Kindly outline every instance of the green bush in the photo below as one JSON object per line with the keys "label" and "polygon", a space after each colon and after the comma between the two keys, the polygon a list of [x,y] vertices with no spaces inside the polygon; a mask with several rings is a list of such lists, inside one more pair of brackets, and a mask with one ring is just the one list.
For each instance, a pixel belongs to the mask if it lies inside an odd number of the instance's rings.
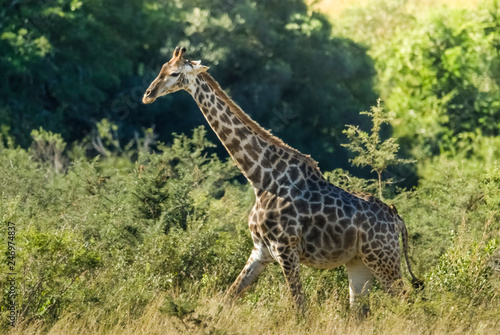
{"label": "green bush", "polygon": [[499,134],[500,128],[498,121],[500,114],[498,73],[499,69],[497,44],[500,34],[497,18],[499,9],[495,4],[479,11],[459,10],[445,10],[433,13],[416,21],[405,29],[397,30],[386,40],[378,40],[372,53],[376,60],[376,65],[379,76],[379,88],[388,108],[395,111],[401,123],[395,126],[397,137],[405,137],[405,142],[411,146],[417,158],[422,158],[441,153],[458,152],[471,155],[476,151],[464,152],[472,141],[470,135],[477,132],[485,136],[495,136]]}
{"label": "green bush", "polygon": [[440,257],[438,265],[426,275],[426,281],[429,285],[430,290],[445,290],[462,297],[469,298],[477,304],[479,299],[491,298],[494,294],[491,278],[493,272],[489,262],[490,257],[498,246],[498,240],[491,240],[487,243],[475,244],[469,247],[461,240],[462,236],[455,236],[455,240],[453,246],[447,250],[447,252]]}
{"label": "green bush", "polygon": [[[246,218],[253,196],[250,188],[236,181],[237,169],[231,161],[222,161],[208,151],[213,145],[205,139],[205,131],[202,127],[195,130],[192,138],[182,135],[176,135],[173,146],[158,145],[158,153],[140,149],[137,143],[123,149],[115,147],[112,142],[103,141],[103,147],[109,154],[105,157],[88,160],[80,156],[69,163],[65,173],[54,173],[58,167],[44,159],[38,159],[22,149],[0,148],[0,177],[2,183],[0,213],[2,220],[2,233],[6,232],[6,221],[16,222],[17,272],[23,274],[22,285],[18,286],[19,319],[29,321],[40,319],[50,323],[68,309],[83,312],[98,305],[106,312],[125,304],[138,314],[156,292],[174,287],[186,287],[195,283],[201,283],[200,288],[220,290],[228,285],[242,268],[251,249],[251,240],[246,228]],[[50,138],[60,139],[57,135],[42,132],[34,134],[34,144],[51,143]],[[72,152],[63,152],[62,146],[59,153],[64,160],[80,149],[72,148]],[[2,243],[2,266],[6,265],[7,251]],[[100,135],[103,139],[108,137],[108,131],[104,129]],[[138,157],[135,163],[129,160],[133,156]]]}

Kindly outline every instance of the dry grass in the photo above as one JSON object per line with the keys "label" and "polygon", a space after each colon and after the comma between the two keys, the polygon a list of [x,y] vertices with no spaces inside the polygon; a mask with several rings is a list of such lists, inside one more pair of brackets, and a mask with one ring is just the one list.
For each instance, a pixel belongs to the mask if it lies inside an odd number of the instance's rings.
{"label": "dry grass", "polygon": [[[392,298],[382,293],[373,295],[371,301],[373,315],[362,322],[342,308],[338,308],[343,304],[338,297],[332,297],[320,305],[310,306],[308,314],[304,317],[296,315],[283,291],[271,305],[267,302],[251,303],[242,298],[231,306],[224,302],[223,295],[219,293],[204,295],[191,294],[187,299],[194,299],[198,305],[193,313],[183,319],[160,312],[166,297],[159,297],[148,305],[141,317],[134,320],[128,318],[120,319],[115,315],[124,315],[120,312],[113,315],[102,315],[102,311],[96,310],[86,315],[66,314],[51,329],[45,329],[42,324],[33,324],[26,326],[20,325],[9,334],[121,334],[125,335],[142,334],[289,334],[393,334],[397,335],[438,334],[497,334],[500,324],[495,309],[491,312],[491,301],[475,307],[469,311],[459,310],[452,296],[434,304],[416,297],[410,298]],[[95,320],[107,320],[102,323]]]}
{"label": "dry grass", "polygon": [[[424,12],[428,9],[446,6],[453,8],[476,8],[484,0],[409,0],[407,4],[408,10],[413,13]],[[318,1],[308,1],[312,4],[313,8],[322,12],[333,18],[339,18],[345,10],[358,7],[364,7],[374,0],[320,0]]]}

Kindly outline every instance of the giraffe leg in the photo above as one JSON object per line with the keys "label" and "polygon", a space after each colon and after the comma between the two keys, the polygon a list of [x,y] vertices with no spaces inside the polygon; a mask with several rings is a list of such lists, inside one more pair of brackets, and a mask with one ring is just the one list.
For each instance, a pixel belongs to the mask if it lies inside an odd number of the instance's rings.
{"label": "giraffe leg", "polygon": [[349,282],[350,304],[351,310],[357,311],[361,317],[365,317],[369,314],[368,296],[372,283],[373,274],[369,267],[367,267],[359,258],[355,258],[347,263],[346,266]]}
{"label": "giraffe leg", "polygon": [[278,261],[281,267],[296,307],[297,307],[302,314],[305,312],[305,295],[302,288],[300,277],[300,260],[297,252],[288,248],[278,256]]}
{"label": "giraffe leg", "polygon": [[[399,250],[386,247],[379,251],[378,261],[370,262],[364,259],[365,263],[371,270],[375,277],[376,277],[387,292],[393,295],[399,293],[402,288],[402,281]],[[383,260],[383,262],[379,261]]]}
{"label": "giraffe leg", "polygon": [[237,296],[249,286],[265,268],[270,261],[262,259],[260,249],[254,248],[245,266],[235,281],[231,286],[227,292],[226,296]]}

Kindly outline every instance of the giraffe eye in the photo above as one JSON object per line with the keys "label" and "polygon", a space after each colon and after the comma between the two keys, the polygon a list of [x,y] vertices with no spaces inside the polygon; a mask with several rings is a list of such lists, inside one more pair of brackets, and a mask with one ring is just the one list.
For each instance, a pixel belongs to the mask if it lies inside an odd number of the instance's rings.
{"label": "giraffe eye", "polygon": [[178,72],[174,72],[176,73],[171,73],[170,76],[172,77],[176,77],[180,75],[180,73]]}

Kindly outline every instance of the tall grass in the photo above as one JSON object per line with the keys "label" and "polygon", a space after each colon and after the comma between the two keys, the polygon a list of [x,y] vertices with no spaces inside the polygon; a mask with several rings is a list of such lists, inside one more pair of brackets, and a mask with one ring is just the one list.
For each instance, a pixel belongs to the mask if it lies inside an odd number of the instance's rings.
{"label": "tall grass", "polygon": [[[437,160],[417,189],[408,191],[400,190],[399,195],[391,199],[407,223],[411,242],[410,257],[418,276],[425,279],[426,287],[423,291],[413,291],[405,276],[405,290],[396,296],[387,295],[375,285],[370,297],[371,314],[362,322],[349,311],[347,278],[344,269],[322,270],[302,267],[301,274],[308,305],[306,315],[298,315],[292,305],[289,293],[279,266],[270,264],[248,292],[231,304],[224,300],[224,293],[241,269],[252,247],[245,221],[253,200],[252,189],[234,180],[235,166],[208,154],[211,145],[204,137],[204,129],[194,130],[193,138],[179,134],[171,147],[160,145],[157,153],[129,148],[104,158],[87,159],[78,155],[84,148],[75,146],[67,157],[74,157],[63,173],[50,162],[19,148],[0,148],[0,218],[17,224],[18,321],[13,328],[2,322],[2,331],[12,334],[363,334],[495,334],[499,328],[500,292],[500,275],[493,270],[500,261],[497,249],[500,239],[500,166],[495,164],[483,172],[453,161]],[[364,184],[341,171],[330,174],[332,180],[343,178],[342,186],[349,189]],[[7,254],[4,242],[0,247],[4,271]],[[8,310],[1,308],[0,318],[7,321]],[[45,133],[39,141],[49,140],[54,137]],[[0,285],[8,287],[2,275]],[[3,303],[9,299],[4,290]],[[5,224],[0,231],[5,236]]]}
{"label": "tall grass", "polygon": [[[416,14],[425,12],[431,9],[442,7],[473,9],[478,7],[478,5],[484,0],[405,0],[399,0],[399,2],[405,6],[409,12]],[[340,18],[345,11],[351,9],[369,6],[374,0],[321,0],[317,1],[311,0],[309,2],[313,9],[317,10],[329,16],[334,20]]]}
{"label": "tall grass", "polygon": [[[498,296],[494,306],[490,301],[481,303],[469,309],[451,296],[425,296],[425,294],[392,298],[382,294],[375,294],[371,297],[372,313],[366,320],[360,320],[347,314],[345,310],[338,307],[345,305],[335,293],[320,305],[311,305],[306,316],[297,316],[287,302],[286,291],[278,289],[278,294],[266,301],[255,304],[244,299],[231,305],[225,302],[220,292],[209,292],[200,295],[197,291],[179,292],[175,290],[165,293],[148,303],[140,317],[136,318],[120,317],[124,313],[111,313],[105,316],[106,322],[97,322],[98,318],[103,320],[100,309],[82,315],[75,312],[65,314],[49,329],[42,323],[35,323],[25,327],[19,325],[11,334],[162,334],[358,334],[396,334],[400,335],[433,334],[497,334],[500,323],[498,316]],[[193,312],[181,317],[162,313],[164,304],[173,300],[178,301],[183,299],[192,301],[196,307]]]}

